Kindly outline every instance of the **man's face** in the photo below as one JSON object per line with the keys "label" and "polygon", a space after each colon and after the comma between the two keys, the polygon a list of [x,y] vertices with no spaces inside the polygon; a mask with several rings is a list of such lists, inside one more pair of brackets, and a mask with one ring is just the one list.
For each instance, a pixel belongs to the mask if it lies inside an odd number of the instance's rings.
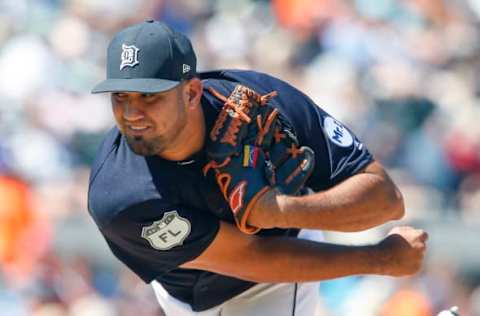
{"label": "man's face", "polygon": [[182,93],[183,85],[182,83],[175,88],[165,92],[152,94],[148,94],[133,92],[126,92],[112,93],[111,98],[112,108],[118,128],[125,137],[130,148],[137,154],[146,156],[160,154],[171,146],[182,129],[184,129],[187,123],[186,110],[186,104]]}

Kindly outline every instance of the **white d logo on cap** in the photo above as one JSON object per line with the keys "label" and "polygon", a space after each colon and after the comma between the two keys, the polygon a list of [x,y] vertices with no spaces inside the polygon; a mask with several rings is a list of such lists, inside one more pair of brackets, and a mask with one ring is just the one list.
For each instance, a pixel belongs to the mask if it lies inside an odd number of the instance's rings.
{"label": "white d logo on cap", "polygon": [[138,53],[139,49],[136,46],[132,45],[128,45],[122,44],[121,62],[120,66],[120,70],[127,66],[133,67],[139,63],[138,58]]}

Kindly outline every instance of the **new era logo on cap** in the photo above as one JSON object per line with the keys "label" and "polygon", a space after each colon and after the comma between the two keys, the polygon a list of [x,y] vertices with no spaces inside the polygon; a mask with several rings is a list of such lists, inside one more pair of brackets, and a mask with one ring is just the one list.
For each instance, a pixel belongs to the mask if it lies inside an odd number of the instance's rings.
{"label": "new era logo on cap", "polygon": [[185,64],[183,64],[183,74],[184,74],[190,71],[191,67],[189,65]]}

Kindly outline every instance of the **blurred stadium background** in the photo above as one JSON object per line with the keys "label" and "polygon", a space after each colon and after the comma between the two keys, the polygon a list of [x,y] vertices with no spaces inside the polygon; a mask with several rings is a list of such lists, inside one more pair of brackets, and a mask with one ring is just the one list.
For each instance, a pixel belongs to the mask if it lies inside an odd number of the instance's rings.
{"label": "blurred stadium background", "polygon": [[[102,133],[113,125],[107,96],[90,96],[89,91],[95,83],[104,78],[105,50],[111,36],[123,26],[152,17],[190,35],[197,50],[200,70],[235,67],[254,69],[274,74],[305,91],[321,106],[353,129],[391,173],[405,195],[407,215],[403,222],[427,229],[431,236],[427,263],[423,272],[413,278],[354,277],[320,283],[319,289],[324,315],[428,316],[452,305],[459,305],[463,316],[480,316],[480,0],[474,0],[256,0],[166,0],[160,1],[122,0],[0,0],[0,315],[71,316],[162,315],[149,288],[114,259],[87,214],[86,195],[89,166]],[[330,241],[349,243],[376,242],[390,225],[358,234],[326,234]]]}

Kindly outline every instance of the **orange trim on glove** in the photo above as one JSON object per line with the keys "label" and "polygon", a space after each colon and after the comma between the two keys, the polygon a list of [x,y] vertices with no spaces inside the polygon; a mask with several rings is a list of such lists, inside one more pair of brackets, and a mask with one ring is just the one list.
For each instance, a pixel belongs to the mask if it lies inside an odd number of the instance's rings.
{"label": "orange trim on glove", "polygon": [[272,188],[268,186],[266,186],[260,190],[250,201],[250,202],[247,206],[240,221],[238,219],[236,216],[234,216],[236,224],[240,231],[241,231],[246,234],[254,234],[261,230],[261,228],[258,228],[247,224],[248,217],[250,214],[256,202],[267,192]]}

